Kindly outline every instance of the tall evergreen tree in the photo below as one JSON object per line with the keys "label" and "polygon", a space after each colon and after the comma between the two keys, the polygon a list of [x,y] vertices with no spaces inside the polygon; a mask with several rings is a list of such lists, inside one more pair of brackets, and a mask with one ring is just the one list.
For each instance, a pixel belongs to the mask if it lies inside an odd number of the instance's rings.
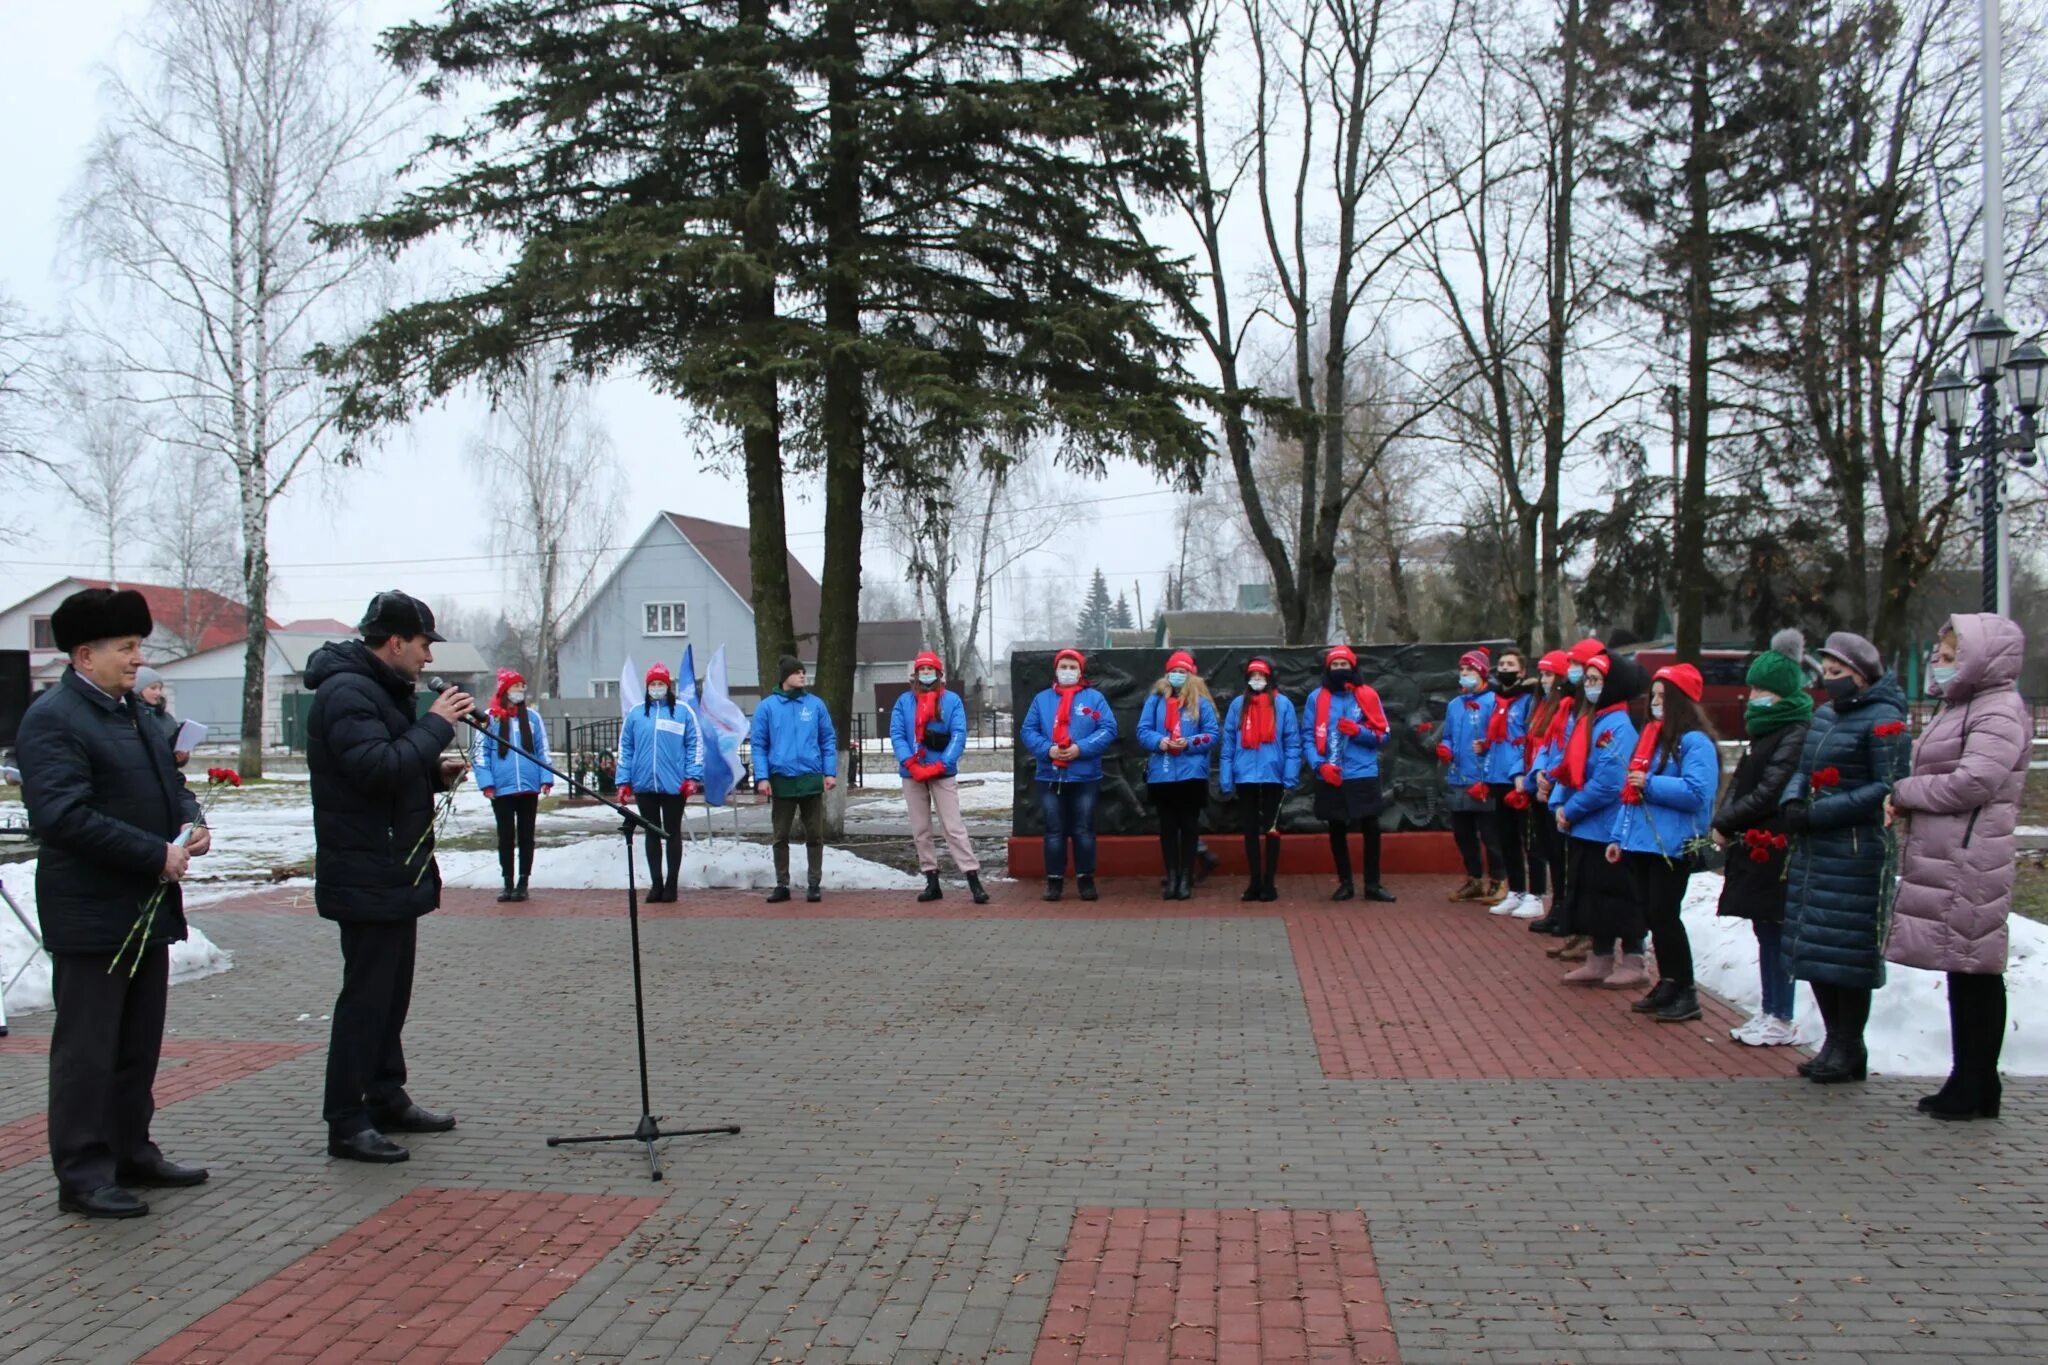
{"label": "tall evergreen tree", "polygon": [[1113,609],[1103,571],[1098,567],[1094,573],[1087,596],[1077,620],[1076,632],[1080,647],[1084,649],[1098,649],[1108,644],[1108,632],[1111,627]]}
{"label": "tall evergreen tree", "polygon": [[1116,630],[1135,630],[1135,618],[1128,597],[1119,592],[1110,616],[1110,628]]}

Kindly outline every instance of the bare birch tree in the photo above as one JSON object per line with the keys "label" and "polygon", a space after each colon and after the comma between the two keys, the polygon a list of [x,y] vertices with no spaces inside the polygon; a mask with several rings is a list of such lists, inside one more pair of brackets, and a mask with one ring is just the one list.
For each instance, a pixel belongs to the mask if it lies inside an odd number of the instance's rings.
{"label": "bare birch tree", "polygon": [[166,436],[194,455],[224,458],[235,477],[247,631],[239,767],[246,774],[261,773],[269,566],[268,527],[272,508],[308,463],[339,454],[331,395],[304,357],[322,339],[347,335],[345,307],[371,264],[366,252],[326,252],[310,242],[311,223],[355,216],[372,205],[390,168],[379,164],[401,89],[356,58],[368,45],[343,23],[340,0],[158,0],[130,38],[142,72],[107,76],[105,120],[91,148],[72,231],[89,268],[110,288],[111,310],[95,328],[143,399],[167,408]]}
{"label": "bare birch tree", "polygon": [[113,382],[83,371],[86,377],[65,387],[62,431],[68,453],[52,457],[46,465],[48,480],[78,512],[101,552],[101,562],[108,580],[119,579],[123,539],[133,537],[135,513],[152,499],[152,485],[160,474],[158,441],[129,395]]}
{"label": "bare birch tree", "polygon": [[160,582],[179,591],[177,619],[157,623],[177,639],[187,653],[196,651],[206,633],[225,622],[242,584],[237,509],[232,492],[233,470],[217,453],[177,462],[167,461],[138,530],[150,572]]}
{"label": "bare birch tree", "polygon": [[623,477],[610,437],[592,416],[589,388],[566,371],[563,356],[542,354],[526,356],[496,392],[492,431],[471,443],[468,456],[490,491],[495,549],[506,557],[513,602],[510,618],[525,638],[539,676],[532,680],[544,696],[560,696],[559,643],[562,626],[588,602],[622,511]]}

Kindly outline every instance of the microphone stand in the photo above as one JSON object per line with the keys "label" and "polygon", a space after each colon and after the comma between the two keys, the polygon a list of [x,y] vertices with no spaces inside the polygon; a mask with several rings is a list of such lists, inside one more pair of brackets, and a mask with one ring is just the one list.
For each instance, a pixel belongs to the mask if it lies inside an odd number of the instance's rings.
{"label": "microphone stand", "polygon": [[668,1137],[739,1133],[740,1127],[732,1124],[662,1129],[659,1118],[651,1114],[643,982],[633,841],[636,828],[658,838],[663,834],[659,827],[643,816],[556,769],[511,739],[496,735],[474,712],[463,718],[468,726],[493,743],[501,743],[565,785],[571,792],[594,800],[620,816],[627,868],[626,889],[630,939],[641,1115],[630,1133],[577,1136],[548,1136],[547,1147],[631,1141],[645,1145],[651,1180],[662,1181],[663,1172],[655,1143]]}

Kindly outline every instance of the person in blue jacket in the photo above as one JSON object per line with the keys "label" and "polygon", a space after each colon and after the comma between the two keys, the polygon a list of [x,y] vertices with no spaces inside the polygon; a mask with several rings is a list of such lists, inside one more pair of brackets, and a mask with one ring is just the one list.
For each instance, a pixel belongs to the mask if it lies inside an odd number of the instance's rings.
{"label": "person in blue jacket", "polygon": [[1209,769],[1220,733],[1218,711],[1190,653],[1178,650],[1168,658],[1164,675],[1155,683],[1142,708],[1137,728],[1138,745],[1147,753],[1147,789],[1158,816],[1165,881],[1162,899],[1191,900],[1201,813],[1207,802]]}
{"label": "person in blue jacket", "polygon": [[1366,900],[1391,904],[1396,899],[1381,883],[1382,833],[1379,818],[1384,806],[1379,779],[1379,753],[1391,730],[1378,692],[1358,678],[1355,651],[1341,642],[1326,650],[1322,683],[1308,694],[1303,709],[1303,756],[1314,792],[1314,814],[1326,823],[1338,884],[1330,899],[1345,902],[1355,897],[1348,835],[1355,827],[1361,836]]}
{"label": "person in blue jacket", "polygon": [[526,681],[514,670],[500,669],[486,733],[477,736],[471,770],[480,792],[493,803],[503,887],[497,899],[501,902],[528,900],[528,883],[534,859],[537,808],[540,797],[552,792],[553,775],[534,763],[551,764],[542,717],[528,707]]}
{"label": "person in blue jacket", "polygon": [[1616,840],[1633,879],[1655,950],[1658,982],[1631,1008],[1663,1022],[1684,1022],[1701,1017],[1690,945],[1681,912],[1695,856],[1690,848],[1707,836],[1721,780],[1717,740],[1700,704],[1704,680],[1696,666],[1680,664],[1660,669],[1652,681],[1649,725],[1642,731],[1629,766]]}
{"label": "person in blue jacket", "polygon": [[1277,900],[1276,880],[1281,847],[1278,824],[1285,793],[1297,783],[1301,765],[1300,721],[1294,703],[1274,688],[1273,668],[1269,660],[1255,656],[1246,665],[1245,691],[1232,700],[1222,728],[1218,786],[1225,800],[1237,800],[1250,880],[1240,900],[1269,902]]}
{"label": "person in blue jacket", "polygon": [[689,699],[676,697],[673,677],[664,665],[657,662],[645,673],[643,704],[624,717],[617,768],[619,801],[636,806],[642,816],[664,833],[645,835],[645,854],[653,887],[646,899],[650,902],[676,902],[683,838],[682,824],[688,797],[702,790],[703,768],[700,724]]}
{"label": "person in blue jacket", "polygon": [[807,672],[800,659],[785,655],[778,660],[779,689],[762,700],[754,714],[751,730],[752,759],[759,795],[772,798],[773,856],[777,884],[767,898],[772,904],[789,901],[789,842],[795,820],[801,815],[805,829],[808,872],[806,902],[821,901],[825,793],[837,787],[837,735],[826,705],[807,689]]}
{"label": "person in blue jacket", "polygon": [[1524,651],[1512,645],[1503,649],[1494,664],[1494,704],[1488,719],[1483,775],[1492,796],[1494,840],[1503,857],[1505,895],[1492,905],[1490,914],[1531,917],[1542,912],[1541,898],[1530,894],[1531,888],[1543,884],[1530,862],[1526,799],[1516,796],[1526,771],[1528,730],[1539,695]]}
{"label": "person in blue jacket", "polygon": [[1045,901],[1061,900],[1069,845],[1081,899],[1096,900],[1094,811],[1103,776],[1103,756],[1118,736],[1117,721],[1104,694],[1084,683],[1085,655],[1069,647],[1055,655],[1055,684],[1034,697],[1019,732],[1019,742],[1033,758],[1044,826]]}
{"label": "person in blue jacket", "polygon": [[1507,895],[1503,882],[1504,862],[1487,774],[1496,697],[1488,687],[1491,653],[1481,646],[1462,654],[1458,666],[1458,694],[1447,703],[1437,757],[1445,769],[1446,807],[1450,814],[1452,832],[1466,871],[1467,879],[1449,898],[1454,901],[1499,904]]}
{"label": "person in blue jacket", "polygon": [[[1638,736],[1630,706],[1644,692],[1646,680],[1642,667],[1629,658],[1602,655],[1585,663],[1580,712],[1568,743],[1563,767],[1568,796],[1555,812],[1557,828],[1570,837],[1569,876],[1573,883],[1575,928],[1591,940],[1587,960],[1563,979],[1574,985],[1647,985],[1642,956],[1645,925],[1634,885],[1618,854],[1607,857],[1623,809],[1622,794]],[[1620,939],[1622,962],[1618,967],[1614,947]]]}
{"label": "person in blue jacket", "polygon": [[899,696],[891,711],[890,736],[902,779],[912,838],[927,885],[916,900],[929,903],[942,897],[933,827],[935,818],[957,867],[964,875],[975,905],[989,902],[979,877],[979,867],[961,814],[957,783],[958,766],[968,738],[967,714],[961,697],[944,686],[944,664],[934,652],[924,651],[913,660],[910,690]]}

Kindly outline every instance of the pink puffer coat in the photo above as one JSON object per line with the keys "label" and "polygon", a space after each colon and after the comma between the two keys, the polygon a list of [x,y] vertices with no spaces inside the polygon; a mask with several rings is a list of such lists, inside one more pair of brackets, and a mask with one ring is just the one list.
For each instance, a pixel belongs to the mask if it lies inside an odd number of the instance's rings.
{"label": "pink puffer coat", "polygon": [[2015,687],[2023,663],[2024,637],[2016,623],[1993,614],[1964,614],[1950,619],[1958,641],[1957,675],[1945,691],[1944,704],[1915,746],[1911,775],[1895,784],[1892,803],[1906,822],[1894,916],[1886,953],[1892,962],[1936,971],[1987,974],[2004,971],[2008,945],[2007,921],[2016,866],[2015,828],[2031,750],[2031,718]]}

